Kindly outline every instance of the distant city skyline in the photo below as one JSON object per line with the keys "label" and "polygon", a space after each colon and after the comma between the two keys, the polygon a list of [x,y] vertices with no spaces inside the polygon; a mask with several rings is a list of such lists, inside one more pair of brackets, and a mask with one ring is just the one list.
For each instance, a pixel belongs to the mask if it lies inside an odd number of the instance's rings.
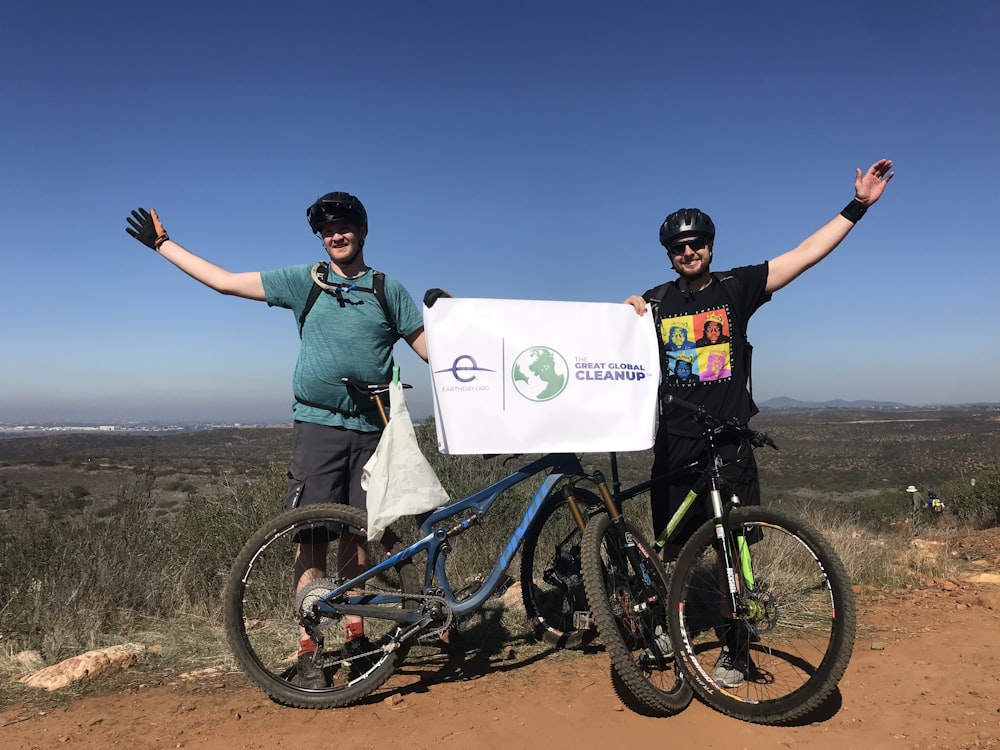
{"label": "distant city skyline", "polygon": [[[118,421],[85,418],[65,420],[0,420],[0,435],[15,433],[17,428],[28,426],[55,429],[75,426],[96,431],[105,429],[188,428],[195,426],[245,427],[290,425],[292,419],[286,415],[273,415],[269,417],[251,418],[225,418],[213,419],[176,417],[172,419],[131,419]],[[912,404],[865,399],[850,400],[803,401],[786,397],[776,397],[759,403],[761,410],[820,409],[830,408],[890,410],[926,410],[980,408],[1000,409],[1000,401],[974,401],[962,403]],[[422,402],[413,407],[409,404],[412,420],[419,424],[434,415],[431,405],[422,406]]]}

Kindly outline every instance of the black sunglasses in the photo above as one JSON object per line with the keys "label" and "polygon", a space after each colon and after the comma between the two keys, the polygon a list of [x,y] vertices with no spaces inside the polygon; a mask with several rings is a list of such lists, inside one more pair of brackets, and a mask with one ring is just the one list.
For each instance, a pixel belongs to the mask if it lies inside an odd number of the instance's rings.
{"label": "black sunglasses", "polygon": [[694,238],[689,240],[684,240],[672,243],[667,247],[668,254],[672,256],[676,255],[680,255],[684,253],[686,247],[690,247],[692,251],[696,252],[701,250],[708,246],[708,241],[703,238]]}

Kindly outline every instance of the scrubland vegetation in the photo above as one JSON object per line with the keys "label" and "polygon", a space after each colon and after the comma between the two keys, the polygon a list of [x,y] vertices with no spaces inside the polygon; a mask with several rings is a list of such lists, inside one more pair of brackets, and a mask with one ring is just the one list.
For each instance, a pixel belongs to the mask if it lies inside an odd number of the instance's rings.
{"label": "scrubland vegetation", "polygon": [[[0,678],[18,671],[13,655],[33,649],[49,664],[87,649],[130,641],[159,645],[157,660],[183,670],[218,664],[231,665],[222,630],[222,592],[232,559],[254,529],[282,510],[289,431],[277,430],[228,430],[151,438],[70,436],[0,440]],[[783,450],[758,452],[766,502],[800,513],[832,540],[856,584],[889,588],[948,573],[949,559],[912,555],[912,539],[1000,525],[1000,427],[995,414],[960,411],[909,415],[866,415],[818,412],[761,414],[755,424],[769,431]],[[469,577],[485,572],[518,519],[527,496],[515,493],[500,500],[486,523],[456,543],[452,565],[462,566]],[[417,428],[426,453],[450,495],[457,498],[510,471],[503,458],[438,455],[432,425]],[[934,489],[947,500],[947,512],[936,521],[912,510],[906,485]],[[627,484],[647,478],[649,453],[620,455],[623,482]],[[502,640],[529,639],[527,625],[509,617],[499,620]],[[625,511],[645,521],[649,511],[639,497]],[[588,468],[608,468],[607,456],[587,455]]]}

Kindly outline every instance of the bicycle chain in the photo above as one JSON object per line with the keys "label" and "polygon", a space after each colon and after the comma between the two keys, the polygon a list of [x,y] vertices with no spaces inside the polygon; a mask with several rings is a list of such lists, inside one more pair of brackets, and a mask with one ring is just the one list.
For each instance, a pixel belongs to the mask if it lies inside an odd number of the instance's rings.
{"label": "bicycle chain", "polygon": [[[405,599],[410,600],[419,600],[424,603],[425,610],[430,602],[439,604],[438,611],[445,615],[444,620],[422,631],[418,637],[421,641],[438,637],[448,631],[454,619],[453,611],[443,596],[431,594],[406,594]],[[296,598],[296,611],[302,613],[310,611],[313,605],[334,590],[339,583],[331,580],[321,578],[310,582],[299,591]],[[317,624],[321,629],[333,623],[338,617],[323,615]],[[361,589],[361,595],[379,596],[390,593],[384,590],[375,590]]]}

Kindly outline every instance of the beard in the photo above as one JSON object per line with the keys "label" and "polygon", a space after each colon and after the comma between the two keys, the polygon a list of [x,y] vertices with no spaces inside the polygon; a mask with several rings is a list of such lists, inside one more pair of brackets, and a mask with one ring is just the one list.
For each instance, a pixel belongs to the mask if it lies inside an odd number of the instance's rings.
{"label": "beard", "polygon": [[680,276],[689,280],[693,280],[702,278],[708,274],[712,257],[710,252],[705,260],[694,267],[688,267],[680,263],[673,263],[673,268]]}

